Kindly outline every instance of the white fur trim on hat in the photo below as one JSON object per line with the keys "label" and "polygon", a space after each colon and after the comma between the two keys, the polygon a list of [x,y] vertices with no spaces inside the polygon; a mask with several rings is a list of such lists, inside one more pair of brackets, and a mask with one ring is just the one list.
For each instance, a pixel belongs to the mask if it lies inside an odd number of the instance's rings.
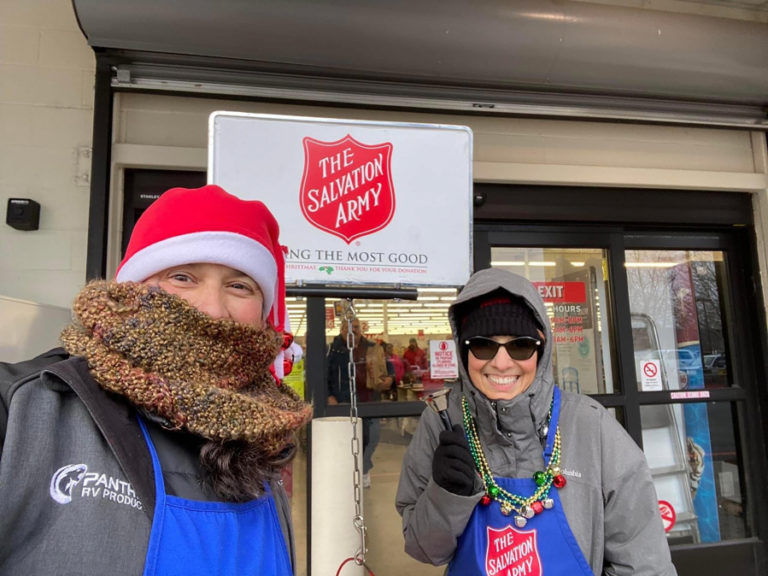
{"label": "white fur trim on hat", "polygon": [[277,267],[273,254],[263,245],[246,236],[230,232],[214,231],[212,232],[197,232],[169,238],[150,245],[137,252],[128,260],[124,262],[116,277],[117,282],[142,282],[153,275],[164,270],[185,264],[200,263],[220,264],[241,271],[258,283],[263,295],[263,316],[268,317],[273,304],[277,287]]}

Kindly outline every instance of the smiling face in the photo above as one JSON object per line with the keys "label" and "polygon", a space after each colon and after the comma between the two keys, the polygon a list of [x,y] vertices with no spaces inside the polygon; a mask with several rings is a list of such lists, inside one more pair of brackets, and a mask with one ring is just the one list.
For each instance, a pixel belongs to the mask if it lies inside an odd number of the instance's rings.
{"label": "smiling face", "polygon": [[[489,360],[482,360],[475,357],[471,351],[468,352],[467,365],[469,376],[472,382],[479,391],[491,400],[506,400],[514,398],[529,388],[535,379],[538,355],[534,353],[528,360],[515,360],[511,358],[504,347],[499,347],[495,356]],[[490,339],[500,343],[505,343],[512,340],[513,336],[494,336]]]}
{"label": "smiling face", "polygon": [[215,319],[228,319],[259,328],[263,326],[263,295],[256,281],[240,271],[220,264],[196,263],[173,267],[160,272],[146,279],[142,283],[159,287],[169,293],[177,295],[202,312]]}

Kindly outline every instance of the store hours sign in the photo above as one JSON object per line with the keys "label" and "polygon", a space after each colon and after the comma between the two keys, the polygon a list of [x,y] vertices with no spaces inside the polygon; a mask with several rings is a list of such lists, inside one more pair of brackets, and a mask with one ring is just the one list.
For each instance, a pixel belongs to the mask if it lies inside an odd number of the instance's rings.
{"label": "store hours sign", "polygon": [[280,240],[286,247],[286,283],[417,285],[459,286],[465,283],[471,273],[472,171],[472,132],[465,126],[374,122],[219,112],[212,113],[209,124],[209,181],[243,198],[262,200],[276,216],[281,229]]}

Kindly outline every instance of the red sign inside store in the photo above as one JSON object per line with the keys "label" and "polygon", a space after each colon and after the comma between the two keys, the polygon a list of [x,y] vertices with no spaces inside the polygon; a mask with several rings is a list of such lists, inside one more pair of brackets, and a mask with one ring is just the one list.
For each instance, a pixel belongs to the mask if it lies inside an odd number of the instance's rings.
{"label": "red sign inside store", "polygon": [[586,286],[584,282],[531,282],[537,289],[544,302],[559,303],[582,303],[586,302]]}

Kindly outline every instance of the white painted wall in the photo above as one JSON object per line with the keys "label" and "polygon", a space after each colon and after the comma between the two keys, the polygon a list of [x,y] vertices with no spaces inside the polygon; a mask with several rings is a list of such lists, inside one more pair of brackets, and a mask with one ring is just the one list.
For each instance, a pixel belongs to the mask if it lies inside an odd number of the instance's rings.
{"label": "white painted wall", "polygon": [[[90,156],[95,58],[78,26],[69,0],[1,0],[0,9],[0,210],[0,294],[35,302],[68,307],[85,278],[87,224],[88,220]],[[30,198],[41,204],[40,230],[35,231],[18,231],[5,224],[6,205],[10,197]]]}

